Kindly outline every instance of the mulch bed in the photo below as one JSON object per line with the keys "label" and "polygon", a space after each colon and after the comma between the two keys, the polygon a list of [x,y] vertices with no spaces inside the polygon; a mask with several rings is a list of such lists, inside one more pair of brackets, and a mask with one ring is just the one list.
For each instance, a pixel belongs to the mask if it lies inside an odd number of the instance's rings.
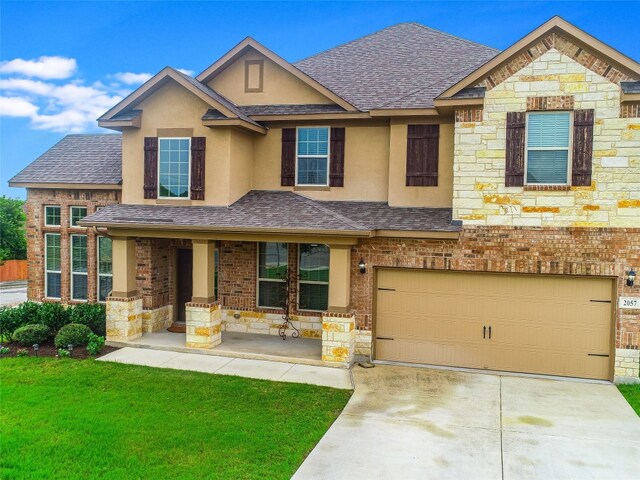
{"label": "mulch bed", "polygon": [[[17,350],[26,349],[29,356],[36,356],[36,355],[32,346],[25,347],[16,342],[9,343],[3,343],[2,346],[8,347],[11,351],[7,354],[1,356],[4,357],[17,357]],[[48,342],[39,345],[37,356],[46,357],[56,357],[58,354],[58,349],[54,346],[53,339]],[[84,359],[92,357],[87,351],[86,347],[74,347],[72,353],[71,358]],[[105,345],[99,354],[94,357],[98,358],[119,349],[118,348]]]}

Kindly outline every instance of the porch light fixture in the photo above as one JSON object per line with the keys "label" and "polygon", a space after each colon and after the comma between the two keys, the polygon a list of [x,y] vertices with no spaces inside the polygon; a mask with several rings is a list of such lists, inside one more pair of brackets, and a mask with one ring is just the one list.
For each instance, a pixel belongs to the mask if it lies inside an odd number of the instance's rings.
{"label": "porch light fixture", "polygon": [[627,273],[627,277],[626,282],[627,286],[631,287],[635,286],[634,285],[636,274],[636,272],[632,269],[634,268],[630,268],[630,269]]}
{"label": "porch light fixture", "polygon": [[39,344],[38,345],[37,343],[32,345],[34,352],[35,356],[38,356]]}
{"label": "porch light fixture", "polygon": [[364,260],[364,259],[361,258],[358,265],[360,273],[363,274],[367,273],[366,272],[366,264]]}

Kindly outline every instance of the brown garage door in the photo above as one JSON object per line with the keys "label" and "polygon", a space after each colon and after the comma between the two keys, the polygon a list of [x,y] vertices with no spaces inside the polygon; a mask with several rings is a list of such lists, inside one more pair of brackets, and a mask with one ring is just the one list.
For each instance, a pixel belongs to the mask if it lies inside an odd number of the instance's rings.
{"label": "brown garage door", "polygon": [[442,272],[402,269],[383,269],[378,271],[375,335],[375,358],[385,360],[600,379],[610,379],[611,330],[613,279],[558,276],[493,274],[484,273]]}

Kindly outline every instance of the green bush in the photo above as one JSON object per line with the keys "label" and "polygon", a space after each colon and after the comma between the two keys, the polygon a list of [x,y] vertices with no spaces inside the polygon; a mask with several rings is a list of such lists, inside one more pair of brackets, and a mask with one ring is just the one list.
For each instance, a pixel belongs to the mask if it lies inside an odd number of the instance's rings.
{"label": "green bush", "polygon": [[40,304],[33,302],[25,302],[20,305],[12,307],[0,307],[0,337],[6,341],[10,340],[15,330],[22,326],[30,324],[41,323],[38,318],[38,313],[40,306]]}
{"label": "green bush", "polygon": [[71,343],[74,347],[79,346],[83,346],[87,345],[91,331],[87,325],[70,323],[62,327],[55,337],[54,342],[55,346],[59,348],[66,347]]}
{"label": "green bush", "polygon": [[87,350],[89,354],[94,356],[98,354],[101,350],[105,343],[105,337],[96,335],[97,334],[90,334],[87,346]]}
{"label": "green bush", "polygon": [[30,324],[17,328],[13,334],[13,339],[24,346],[28,346],[42,343],[50,337],[51,332],[48,326],[41,324]]}
{"label": "green bush", "polygon": [[70,323],[75,323],[87,325],[96,335],[102,336],[106,336],[106,309],[104,305],[100,304],[90,304],[77,304],[71,309],[70,318]]}
{"label": "green bush", "polygon": [[47,325],[53,332],[57,332],[64,326],[70,323],[70,309],[66,309],[61,303],[44,303],[39,305],[37,313],[37,323]]}

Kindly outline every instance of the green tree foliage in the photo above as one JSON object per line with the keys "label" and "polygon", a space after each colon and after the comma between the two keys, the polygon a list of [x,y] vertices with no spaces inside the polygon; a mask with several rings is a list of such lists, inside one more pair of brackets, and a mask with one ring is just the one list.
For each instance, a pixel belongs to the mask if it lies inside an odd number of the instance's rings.
{"label": "green tree foliage", "polygon": [[26,216],[23,210],[24,201],[19,199],[12,199],[5,196],[0,196],[0,262],[10,259],[26,259],[27,247],[25,228]]}

